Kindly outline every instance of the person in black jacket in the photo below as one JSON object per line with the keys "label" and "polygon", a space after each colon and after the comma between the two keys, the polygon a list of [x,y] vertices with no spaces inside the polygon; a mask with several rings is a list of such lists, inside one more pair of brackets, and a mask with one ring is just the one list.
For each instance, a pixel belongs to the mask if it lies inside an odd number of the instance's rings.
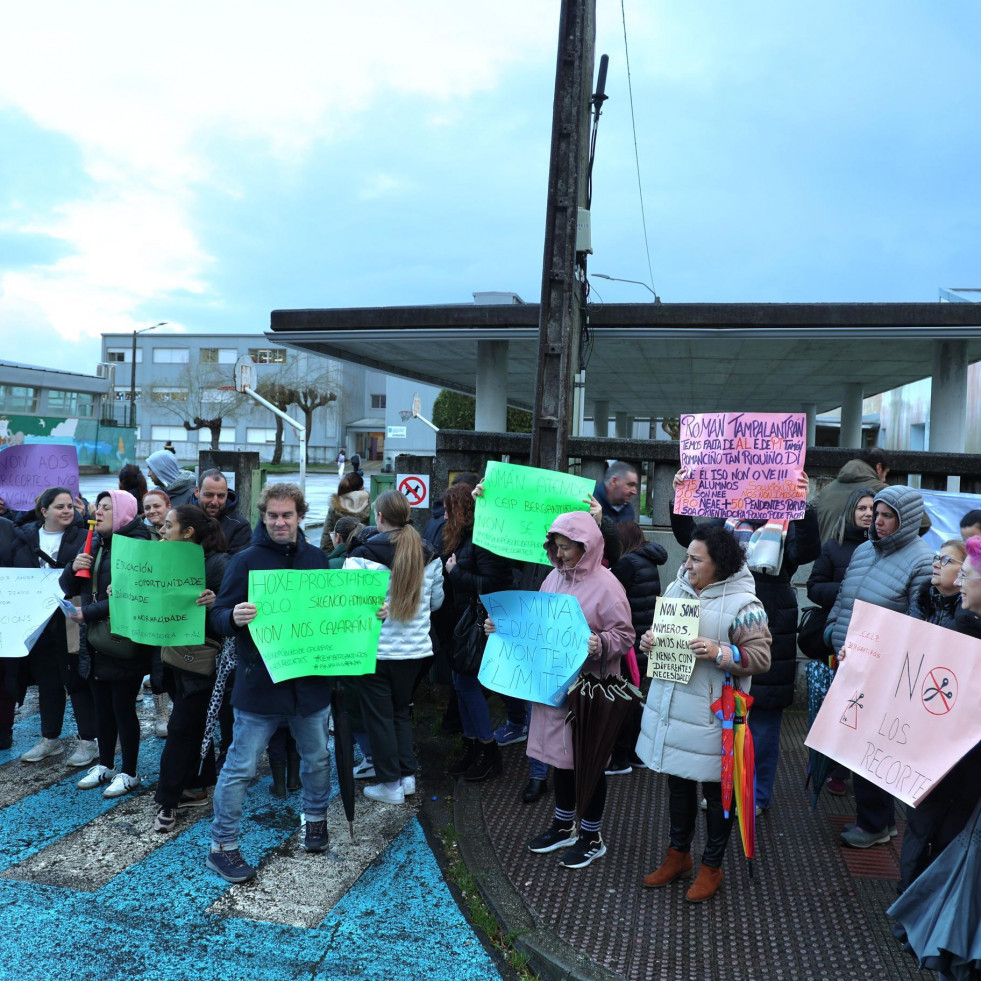
{"label": "person in black jacket", "polygon": [[[150,665],[150,647],[143,647],[136,657],[123,660],[105,653],[89,643],[88,634],[92,624],[109,619],[108,591],[111,581],[111,547],[115,536],[149,540],[148,528],[137,515],[136,501],[128,492],[116,489],[99,493],[96,502],[98,545],[93,538],[93,555],[79,552],[62,573],[61,584],[67,596],[81,595],[82,603],[73,619],[80,624],[79,675],[89,681],[95,704],[99,760],[78,783],[79,789],[92,789],[107,783],[103,797],[119,797],[141,784],[137,771],[140,735],[135,699]],[[117,737],[122,751],[122,762],[119,772],[114,769]],[[91,579],[79,578],[77,572],[90,569]]]}
{"label": "person in black jacket", "polygon": [[[511,584],[511,565],[508,560],[472,542],[475,504],[470,487],[464,484],[456,484],[446,491],[442,499],[446,515],[442,541],[445,576],[450,584],[454,623],[459,622],[465,613],[478,602],[480,595],[509,588]],[[480,781],[501,773],[502,767],[499,747],[493,737],[491,719],[485,692],[475,674],[463,674],[454,669],[452,676],[462,721],[464,744],[464,753],[447,768],[451,776],[462,776],[469,781]]]}
{"label": "person in black jacket", "polygon": [[247,519],[237,511],[238,499],[234,491],[230,490],[225,477],[220,470],[212,469],[201,474],[194,498],[190,503],[197,505],[208,515],[219,522],[229,554],[235,554],[249,546],[252,538],[252,529]]}
{"label": "person in black jacket", "polygon": [[[158,806],[154,827],[157,832],[168,833],[175,829],[178,807],[205,806],[208,800],[206,788],[215,784],[215,759],[211,742],[203,762],[200,755],[209,705],[215,679],[214,673],[204,674],[181,669],[184,655],[194,655],[200,647],[164,647],[165,663],[171,667],[173,708],[168,724],[167,738],[160,760],[160,773],[154,798]],[[183,505],[168,512],[164,524],[164,541],[189,542],[200,545],[204,553],[205,586],[196,603],[207,608],[205,627],[206,645],[214,656],[221,647],[222,639],[212,625],[210,613],[220,588],[229,560],[225,538],[218,522],[195,505]]]}
{"label": "person in black jacket", "polygon": [[[23,662],[25,669],[24,684],[37,684],[42,738],[37,744],[21,756],[21,762],[31,763],[64,753],[61,737],[66,703],[66,687],[70,695],[78,731],[78,742],[74,752],[66,762],[71,766],[89,766],[97,757],[95,712],[91,689],[78,675],[77,640],[70,652],[66,618],[59,614],[53,615]],[[54,487],[43,492],[37,504],[41,519],[21,529],[23,547],[18,565],[25,568],[63,569],[72,562],[85,543],[88,529],[77,524],[71,491],[63,487]]]}
{"label": "person in black jacket", "polygon": [[[747,563],[754,577],[756,594],[766,612],[772,637],[770,670],[753,677],[752,688],[753,704],[749,720],[755,751],[757,813],[762,813],[771,802],[779,754],[779,742],[783,710],[793,702],[796,673],[798,608],[796,593],[791,580],[799,566],[812,562],[819,556],[821,549],[817,517],[813,506],[808,505],[802,518],[789,522],[783,545],[779,571],[772,574],[755,569],[752,551],[747,554]],[[671,523],[675,538],[682,547],[689,547],[694,520],[690,517],[671,514]],[[744,544],[748,544],[755,529],[764,526],[765,522],[736,522],[716,519],[718,523],[727,525]],[[798,484],[805,494],[809,486],[807,475],[802,473]],[[688,474],[683,468],[674,477],[676,487]]]}
{"label": "person in black jacket", "polygon": [[[2,658],[0,662],[0,750],[10,749],[13,741],[12,729],[15,715],[16,703],[13,691],[20,688],[17,667],[11,658]],[[12,520],[7,517],[8,512],[2,498],[0,498],[0,555],[0,567],[16,567],[23,544],[23,540]]]}
{"label": "person in black jacket", "polygon": [[214,815],[211,828],[212,844],[205,865],[230,883],[245,882],[255,877],[257,871],[243,860],[238,843],[245,793],[255,775],[257,762],[278,726],[288,724],[301,755],[302,803],[306,819],[304,849],[319,853],[329,848],[325,817],[330,793],[330,774],[327,741],[328,712],[333,679],[323,676],[307,676],[274,683],[248,629],[259,610],[249,599],[249,573],[253,570],[288,569],[327,570],[327,559],[323,551],[308,542],[299,527],[308,507],[300,486],[291,483],[278,483],[265,486],[257,506],[262,520],[253,533],[251,546],[231,558],[211,612],[212,629],[222,636],[235,636],[238,660],[232,696],[235,718],[233,738],[213,795]]}
{"label": "person in black jacket", "polygon": [[[640,653],[639,639],[652,625],[656,601],[661,592],[658,568],[667,561],[667,550],[657,542],[648,542],[639,524],[628,520],[616,525],[622,545],[622,556],[612,568],[612,572],[624,587],[631,609],[632,621],[636,635],[634,647],[641,675],[641,682],[645,689],[646,656]],[[640,731],[644,705],[638,701],[622,727],[613,750],[610,762],[605,771],[607,775],[628,774],[635,766],[640,767],[644,765],[634,751]],[[628,676],[625,668],[622,675]]]}
{"label": "person in black jacket", "polygon": [[841,587],[851,557],[858,545],[868,539],[868,531],[873,519],[875,490],[863,487],[854,491],[847,502],[846,510],[839,520],[830,539],[824,543],[820,556],[815,560],[806,586],[808,598],[830,613]]}

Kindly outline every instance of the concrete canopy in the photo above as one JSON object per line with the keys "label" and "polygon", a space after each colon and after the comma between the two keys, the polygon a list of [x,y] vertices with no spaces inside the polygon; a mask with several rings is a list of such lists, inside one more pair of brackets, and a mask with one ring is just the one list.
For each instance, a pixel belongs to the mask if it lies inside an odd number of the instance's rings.
{"label": "concrete canopy", "polygon": [[[721,411],[737,406],[746,411],[797,410],[812,402],[819,413],[842,405],[843,384],[860,384],[866,397],[931,375],[936,341],[966,339],[968,362],[981,360],[981,304],[923,303],[657,304],[592,304],[589,309],[589,345],[586,363],[586,401],[608,400],[610,412],[666,416],[686,411]],[[272,311],[269,338],[276,342],[473,395],[479,341],[508,340],[508,402],[527,408],[533,406],[537,364],[538,304],[488,305],[457,305]]]}

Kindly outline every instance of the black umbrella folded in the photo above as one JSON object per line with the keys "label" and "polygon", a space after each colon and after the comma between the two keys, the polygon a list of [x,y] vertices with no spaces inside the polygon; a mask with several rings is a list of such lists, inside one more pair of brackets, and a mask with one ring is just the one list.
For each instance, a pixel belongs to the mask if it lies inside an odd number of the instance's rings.
{"label": "black umbrella folded", "polygon": [[331,694],[331,706],[334,730],[334,751],[339,788],[351,836],[353,840],[353,822],[355,806],[354,765],[353,741],[348,713],[345,704],[345,694],[339,679]]}
{"label": "black umbrella folded", "polygon": [[[809,662],[806,667],[808,709],[807,716],[809,729],[818,713],[833,679],[833,673],[826,663],[814,660]],[[819,797],[832,766],[833,762],[829,757],[812,748],[808,748],[809,757],[805,788],[809,781],[811,785],[812,809],[816,810]]]}
{"label": "black umbrella folded", "polygon": [[622,725],[634,706],[642,697],[642,693],[626,679],[612,675],[602,679],[586,673],[578,678],[569,691],[567,721],[571,723],[578,813],[581,815],[596,789],[600,777],[604,772]]}

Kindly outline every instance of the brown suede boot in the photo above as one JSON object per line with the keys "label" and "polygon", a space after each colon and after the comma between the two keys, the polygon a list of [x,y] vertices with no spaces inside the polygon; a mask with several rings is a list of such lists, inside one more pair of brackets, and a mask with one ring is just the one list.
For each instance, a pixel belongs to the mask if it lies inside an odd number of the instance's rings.
{"label": "brown suede boot", "polygon": [[644,887],[660,888],[681,877],[688,877],[692,874],[693,864],[690,853],[684,852],[669,848],[666,857],[659,868],[644,878]]}
{"label": "brown suede boot", "polygon": [[708,866],[703,863],[700,867],[696,879],[685,896],[686,901],[693,903],[701,902],[710,898],[718,891],[723,879],[723,873],[721,869]]}

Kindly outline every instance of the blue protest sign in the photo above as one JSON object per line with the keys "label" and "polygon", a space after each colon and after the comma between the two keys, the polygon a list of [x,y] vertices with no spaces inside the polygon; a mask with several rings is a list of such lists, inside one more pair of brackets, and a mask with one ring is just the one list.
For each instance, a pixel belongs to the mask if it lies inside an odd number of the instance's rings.
{"label": "blue protest sign", "polygon": [[502,591],[480,597],[496,629],[488,638],[478,678],[483,686],[498,693],[558,707],[564,702],[569,687],[578,675],[586,659],[590,629],[577,599],[571,595],[528,591]]}

